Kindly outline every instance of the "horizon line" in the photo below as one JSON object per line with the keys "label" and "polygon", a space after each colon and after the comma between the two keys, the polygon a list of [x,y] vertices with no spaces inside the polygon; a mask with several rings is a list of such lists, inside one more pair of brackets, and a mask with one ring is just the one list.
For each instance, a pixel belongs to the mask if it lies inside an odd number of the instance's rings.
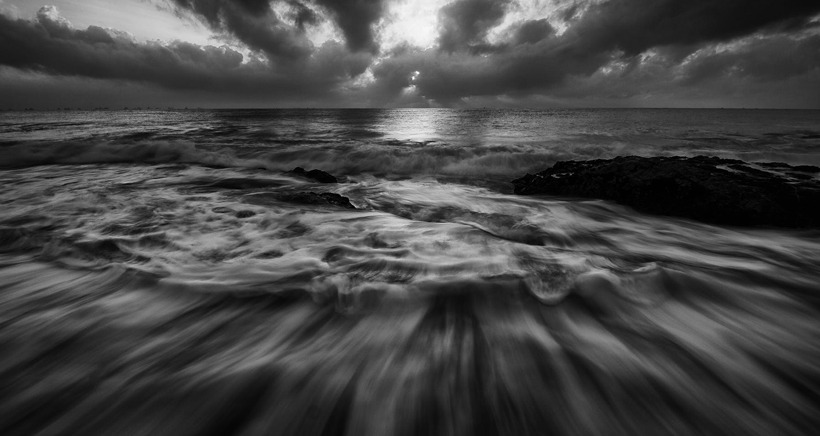
{"label": "horizon line", "polygon": [[798,110],[813,111],[820,110],[820,107],[812,108],[790,107],[738,107],[732,106],[718,107],[708,106],[698,107],[694,106],[682,107],[667,106],[647,107],[601,106],[577,107],[439,107],[335,107],[331,106],[323,107],[319,106],[267,107],[252,106],[240,107],[225,106],[199,107],[190,107],[128,106],[113,108],[106,106],[96,106],[94,107],[61,107],[39,108],[35,107],[15,108],[0,108],[0,112],[59,112],[82,111],[104,111],[113,112],[136,111],[192,111],[215,110],[407,110],[411,109],[416,110],[511,110],[534,111],[573,110]]}

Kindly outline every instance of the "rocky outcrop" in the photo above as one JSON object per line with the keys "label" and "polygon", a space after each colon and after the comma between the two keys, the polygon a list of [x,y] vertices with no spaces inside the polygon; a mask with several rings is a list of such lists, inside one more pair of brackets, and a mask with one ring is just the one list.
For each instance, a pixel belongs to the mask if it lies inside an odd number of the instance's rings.
{"label": "rocky outcrop", "polygon": [[300,167],[296,167],[291,171],[287,173],[293,175],[305,178],[314,180],[320,183],[337,183],[338,181],[334,176],[328,173],[321,170],[315,169],[307,171]]}
{"label": "rocky outcrop", "polygon": [[748,163],[738,160],[701,156],[692,158],[676,157],[658,157],[648,158],[628,156],[602,160],[557,162],[553,167],[534,175],[529,174],[513,181],[515,193],[524,195],[543,194],[612,200],[644,212],[682,217],[718,224],[749,226],[813,227],[820,228],[820,168],[812,166],[792,166],[782,163]]}

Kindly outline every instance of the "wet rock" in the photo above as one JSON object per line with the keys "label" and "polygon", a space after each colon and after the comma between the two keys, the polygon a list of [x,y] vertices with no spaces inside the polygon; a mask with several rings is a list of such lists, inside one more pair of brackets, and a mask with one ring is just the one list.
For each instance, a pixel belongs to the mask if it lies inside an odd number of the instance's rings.
{"label": "wet rock", "polygon": [[300,167],[296,167],[291,171],[287,174],[296,175],[305,178],[311,179],[316,181],[320,183],[338,183],[338,180],[332,175],[326,172],[316,169],[311,170],[307,171]]}
{"label": "wet rock", "polygon": [[338,194],[332,193],[298,192],[300,193],[294,193],[284,194],[279,197],[280,201],[303,204],[325,204],[350,209],[356,209],[350,202],[348,198]]}
{"label": "wet rock", "polygon": [[278,250],[268,250],[255,256],[255,258],[262,259],[272,259],[279,258],[283,256],[285,254]]}
{"label": "wet rock", "polygon": [[792,170],[815,174],[816,173],[820,173],[820,167],[807,165],[798,165],[800,166],[795,166],[791,168]]}
{"label": "wet rock", "polygon": [[228,178],[215,181],[206,186],[212,188],[243,190],[260,189],[273,188],[283,186],[283,182],[275,180],[256,178]]}
{"label": "wet rock", "polygon": [[241,210],[236,213],[236,217],[242,219],[252,217],[256,215],[256,212],[249,210]]}
{"label": "wet rock", "polygon": [[807,166],[791,166],[783,163],[763,164],[751,164],[738,160],[701,156],[692,158],[676,157],[660,157],[648,158],[629,156],[602,160],[557,162],[553,167],[534,175],[529,174],[513,181],[515,193],[524,195],[541,194],[595,198],[615,201],[645,212],[689,218],[719,224],[751,226],[820,227],[820,180],[814,177],[818,168]]}

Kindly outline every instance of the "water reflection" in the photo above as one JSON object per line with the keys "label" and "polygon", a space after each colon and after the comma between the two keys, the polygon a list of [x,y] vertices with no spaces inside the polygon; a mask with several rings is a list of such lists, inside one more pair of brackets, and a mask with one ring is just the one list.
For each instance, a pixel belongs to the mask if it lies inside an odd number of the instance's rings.
{"label": "water reflection", "polygon": [[383,132],[387,133],[388,137],[396,140],[420,143],[441,142],[449,142],[455,135],[453,121],[459,118],[453,116],[451,111],[436,109],[402,109],[386,112],[386,116],[378,128]]}

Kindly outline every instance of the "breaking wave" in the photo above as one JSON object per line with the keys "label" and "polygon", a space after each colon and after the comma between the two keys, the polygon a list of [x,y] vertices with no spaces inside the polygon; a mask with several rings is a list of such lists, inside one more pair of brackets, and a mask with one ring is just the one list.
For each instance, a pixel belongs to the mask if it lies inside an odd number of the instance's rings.
{"label": "breaking wave", "polygon": [[568,148],[563,145],[503,146],[466,148],[458,146],[404,144],[385,147],[379,145],[337,144],[283,150],[266,147],[249,147],[238,151],[227,147],[204,146],[188,141],[148,141],[126,142],[66,141],[62,142],[29,143],[1,146],[3,157],[0,168],[22,168],[43,165],[132,164],[192,164],[220,168],[251,168],[285,172],[295,167],[320,168],[337,175],[352,176],[367,174],[392,177],[431,176],[462,177],[464,181],[473,182],[489,179],[505,181],[529,172],[534,173],[563,160],[582,160],[608,158],[626,154],[694,156],[706,153],[722,157],[742,159],[748,161],[779,161],[794,164],[820,164],[815,152],[798,152],[767,150],[730,151],[684,150],[676,148],[643,153],[638,150],[627,151],[621,147],[580,147]]}
{"label": "breaking wave", "polygon": [[[297,137],[281,126],[255,126],[255,136],[228,124],[204,128],[195,120],[162,134],[99,133],[100,138],[22,140],[1,146],[0,237],[0,434],[299,434],[403,435],[419,434],[590,435],[679,434],[810,435],[820,426],[820,269],[820,234],[815,230],[746,229],[712,226],[676,218],[648,216],[609,202],[510,196],[503,181],[561,159],[604,157],[625,150],[621,144],[603,141],[576,144],[517,141],[487,145],[427,140],[412,131],[387,137],[382,128],[358,121],[342,129],[323,124],[299,146],[265,141]],[[723,144],[719,154],[785,153],[790,163],[817,163],[809,137],[793,150]],[[322,184],[284,172],[296,166],[321,169],[343,176],[340,184]],[[339,194],[357,209],[293,201],[301,193]],[[698,148],[654,146],[635,152],[701,154]],[[240,122],[261,123],[268,118],[239,116]]]}

